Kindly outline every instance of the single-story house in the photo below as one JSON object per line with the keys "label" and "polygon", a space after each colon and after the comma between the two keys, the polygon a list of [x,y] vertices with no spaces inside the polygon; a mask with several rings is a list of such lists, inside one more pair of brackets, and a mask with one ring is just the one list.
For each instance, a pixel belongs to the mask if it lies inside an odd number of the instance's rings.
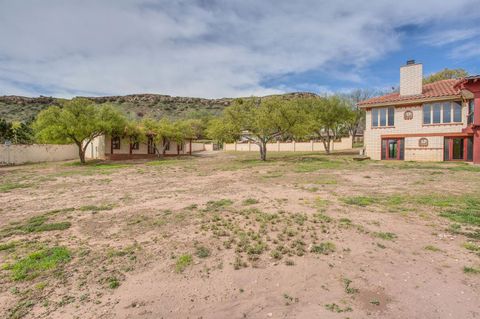
{"label": "single-story house", "polygon": [[365,155],[376,160],[448,161],[468,161],[480,165],[480,76],[472,76],[460,79],[447,79],[423,85],[423,65],[414,61],[408,61],[406,65],[400,68],[400,88],[397,92],[359,102],[358,106],[366,110],[366,125],[364,133],[364,145]]}
{"label": "single-story house", "polygon": [[154,145],[154,140],[151,136],[147,136],[145,141],[136,141],[128,137],[104,135],[94,139],[89,145],[86,151],[86,158],[93,159],[108,159],[113,160],[136,159],[145,159],[158,157],[158,155],[167,156],[191,155],[193,152],[197,152],[205,150],[204,144],[196,142],[190,139],[180,143],[173,141],[165,140],[163,145]]}

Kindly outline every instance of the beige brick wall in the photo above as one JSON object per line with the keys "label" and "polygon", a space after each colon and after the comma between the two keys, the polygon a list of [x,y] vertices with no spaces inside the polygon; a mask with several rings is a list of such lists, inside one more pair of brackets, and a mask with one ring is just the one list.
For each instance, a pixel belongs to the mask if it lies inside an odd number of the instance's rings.
{"label": "beige brick wall", "polygon": [[417,95],[422,94],[423,83],[423,68],[422,64],[413,64],[411,65],[405,65],[400,68],[400,95]]}
{"label": "beige brick wall", "polygon": [[[386,128],[371,128],[371,111],[367,109],[366,116],[366,129],[364,133],[364,140],[366,155],[373,159],[377,160],[381,160],[381,136],[392,134],[417,134],[420,136],[405,138],[405,160],[432,161],[439,161],[443,160],[443,136],[425,136],[429,142],[429,146],[421,149],[418,145],[418,140],[422,138],[421,134],[438,133],[462,133],[462,128],[466,127],[466,121],[467,105],[463,103],[462,112],[462,119],[463,123],[454,125],[448,124],[423,125],[423,114],[421,105],[406,107],[399,107],[395,108],[395,126]],[[410,120],[404,120],[404,113],[407,111],[411,111],[414,117]]]}
{"label": "beige brick wall", "polygon": [[[317,142],[311,141],[309,142],[283,142],[267,143],[267,152],[270,151],[275,152],[279,151],[292,152],[316,152],[325,151],[324,144],[321,142]],[[259,145],[252,143],[230,143],[228,144],[224,144],[224,151],[259,151]],[[352,137],[344,137],[337,141],[331,144],[332,151],[339,150],[348,150],[352,148]]]}
{"label": "beige brick wall", "polygon": [[405,160],[410,161],[443,161],[443,148],[444,138],[441,136],[432,136],[427,138],[429,142],[428,147],[419,147],[418,141],[421,137],[405,137]]}

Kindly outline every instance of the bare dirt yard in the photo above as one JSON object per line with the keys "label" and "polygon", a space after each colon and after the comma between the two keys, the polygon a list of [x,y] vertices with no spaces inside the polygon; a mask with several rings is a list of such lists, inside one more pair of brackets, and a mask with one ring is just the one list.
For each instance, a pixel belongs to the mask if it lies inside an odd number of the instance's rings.
{"label": "bare dirt yard", "polygon": [[480,318],[480,167],[459,163],[355,162],[349,154],[270,154],[267,162],[258,162],[256,153],[220,153],[207,156],[175,158],[148,162],[100,162],[83,166],[70,162],[0,168],[0,317],[8,318],[366,318]]}

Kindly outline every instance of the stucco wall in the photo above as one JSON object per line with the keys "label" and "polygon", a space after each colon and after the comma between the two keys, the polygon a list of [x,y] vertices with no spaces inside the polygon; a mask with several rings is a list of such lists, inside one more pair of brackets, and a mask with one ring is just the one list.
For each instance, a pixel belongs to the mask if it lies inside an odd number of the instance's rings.
{"label": "stucco wall", "polygon": [[[192,142],[192,152],[197,152],[204,151],[205,149],[205,145],[204,143]],[[189,146],[190,145],[187,145],[187,150]],[[189,144],[188,141],[187,144]]]}
{"label": "stucco wall", "polygon": [[[276,151],[295,152],[313,152],[326,151],[322,142],[315,142],[311,141],[309,142],[285,142],[267,143],[267,151],[276,152]],[[224,151],[259,151],[259,146],[256,144],[248,142],[250,143],[232,143],[224,144]],[[345,137],[340,141],[332,143],[332,150],[347,150],[352,148],[352,137]]]}
{"label": "stucco wall", "polygon": [[4,145],[0,145],[0,163],[21,164],[26,163],[47,162],[68,160],[77,159],[79,155],[77,146],[73,144],[69,145],[38,144],[37,144],[31,145],[11,145],[9,148]]}
{"label": "stucco wall", "polygon": [[105,136],[102,136],[95,138],[88,146],[85,153],[87,159],[104,159],[105,157]]}
{"label": "stucco wall", "polygon": [[[395,108],[394,117],[394,128],[371,127],[371,111],[367,109],[366,116],[366,129],[364,133],[364,140],[366,155],[373,159],[377,160],[381,160],[381,136],[393,134],[418,134],[418,136],[405,138],[405,160],[432,161],[443,161],[443,136],[428,136],[428,134],[435,133],[462,133],[462,128],[466,127],[467,105],[463,103],[462,108],[462,124],[441,124],[423,125],[423,113],[422,105],[417,105],[406,107],[403,106]],[[423,137],[427,138],[429,142],[427,147],[418,148],[418,140]],[[404,113],[407,111],[411,111],[414,117],[410,120],[404,120]]]}

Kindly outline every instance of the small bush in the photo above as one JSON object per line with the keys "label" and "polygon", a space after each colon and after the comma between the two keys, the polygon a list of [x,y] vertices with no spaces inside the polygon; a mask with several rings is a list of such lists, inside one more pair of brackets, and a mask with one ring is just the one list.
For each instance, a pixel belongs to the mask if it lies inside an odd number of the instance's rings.
{"label": "small bush", "polygon": [[180,256],[177,259],[175,266],[175,271],[178,273],[182,273],[186,268],[192,264],[193,260],[192,255],[188,254],[184,254]]}
{"label": "small bush", "polygon": [[393,240],[397,238],[397,235],[393,233],[387,232],[376,232],[374,233],[375,237],[377,237],[386,240]]}
{"label": "small bush", "polygon": [[206,205],[207,206],[207,210],[218,210],[225,207],[229,206],[233,204],[233,201],[229,199],[220,199],[222,200],[214,201],[208,201]]}
{"label": "small bush", "polygon": [[114,277],[110,277],[107,279],[108,287],[111,289],[115,289],[119,287],[120,285],[120,280],[119,282],[118,278]]}
{"label": "small bush", "polygon": [[200,258],[205,258],[209,257],[211,253],[209,249],[208,248],[203,246],[200,246],[196,248],[196,250],[195,255]]}

